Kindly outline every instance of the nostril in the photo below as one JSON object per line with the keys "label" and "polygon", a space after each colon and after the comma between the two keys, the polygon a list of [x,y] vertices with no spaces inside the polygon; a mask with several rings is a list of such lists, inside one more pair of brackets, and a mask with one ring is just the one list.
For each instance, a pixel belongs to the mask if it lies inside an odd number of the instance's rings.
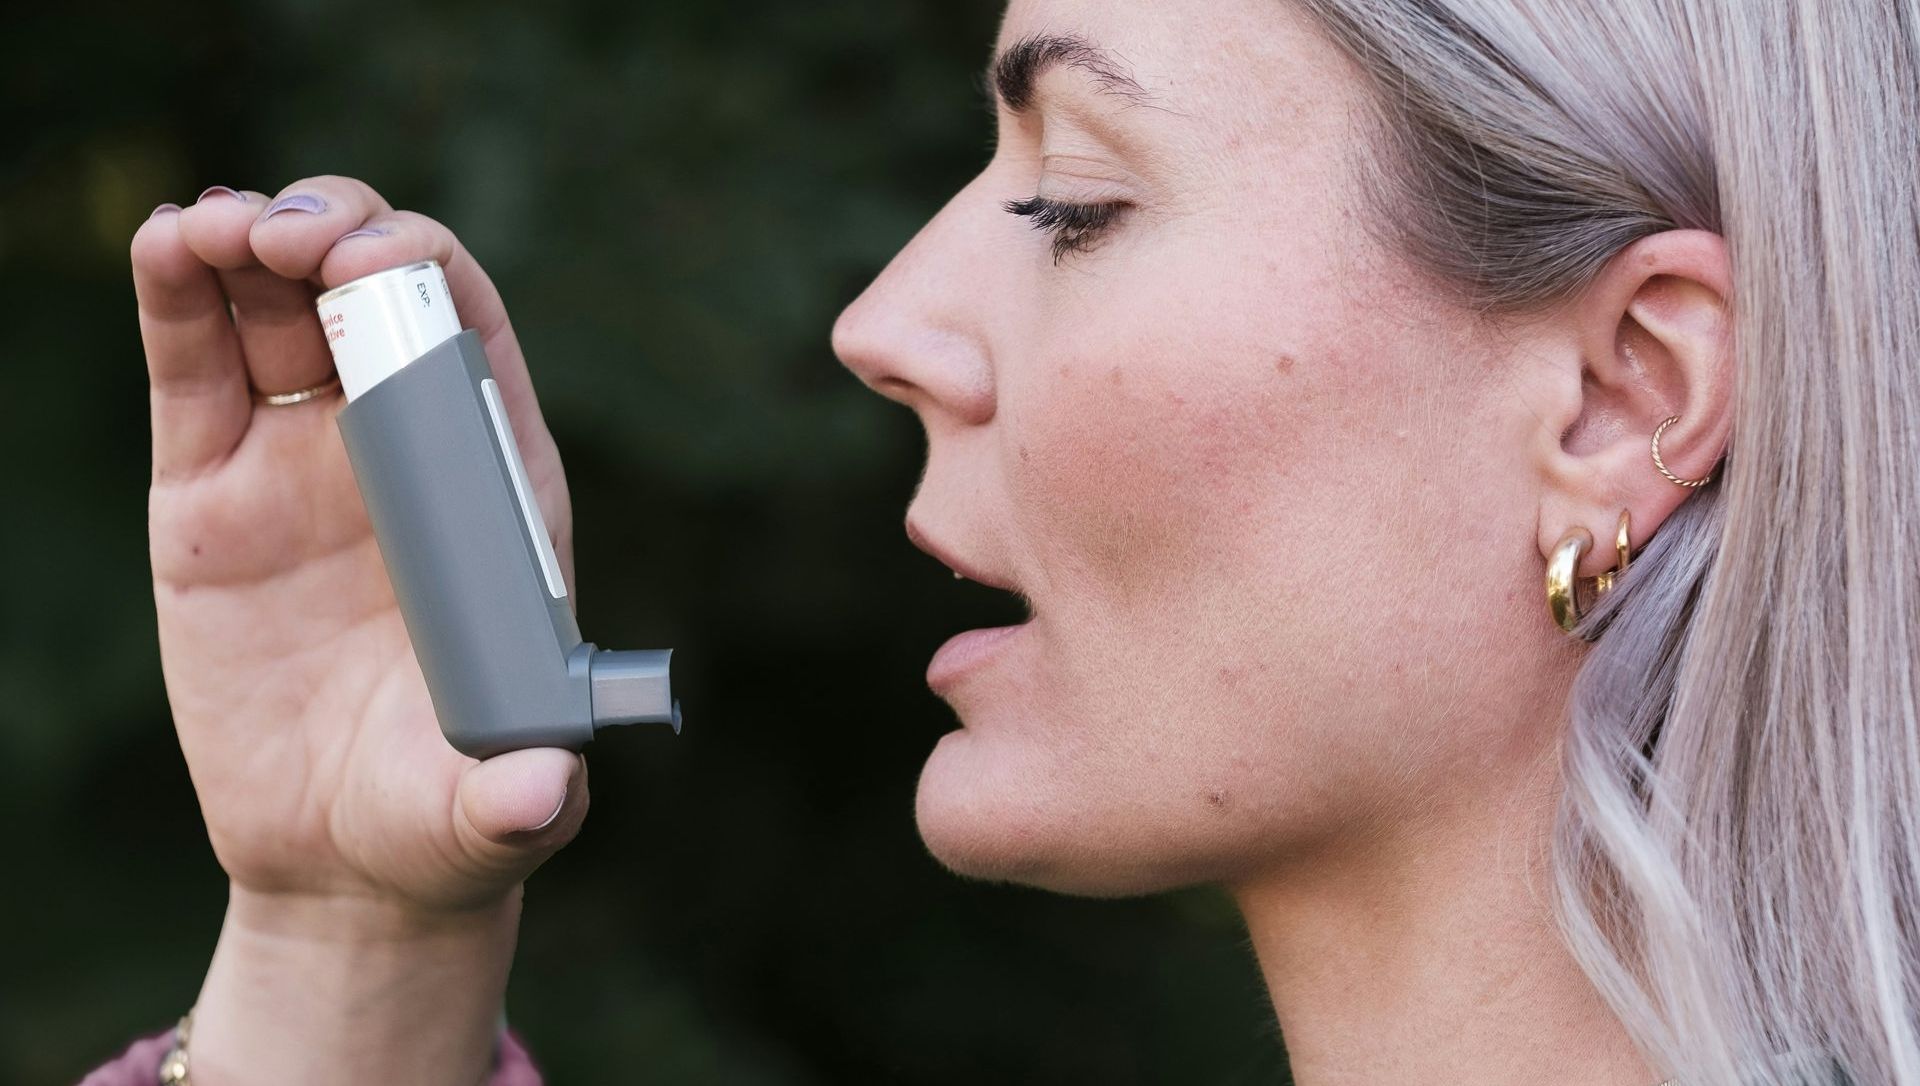
{"label": "nostril", "polygon": [[857,298],[838,315],[831,335],[832,348],[843,365],[877,393],[918,411],[942,413],[966,424],[982,424],[993,417],[993,380],[981,331],[966,299],[970,293],[925,280],[926,272],[903,253]]}
{"label": "nostril", "polygon": [[905,403],[909,400],[915,387],[910,381],[888,375],[879,375],[867,381],[870,387],[885,397]]}
{"label": "nostril", "polygon": [[832,336],[832,348],[842,364],[868,387],[886,398],[911,406],[917,400],[918,385],[906,375],[905,367],[898,361],[879,331],[868,319],[860,315],[862,304],[857,302],[845,310],[835,324]]}

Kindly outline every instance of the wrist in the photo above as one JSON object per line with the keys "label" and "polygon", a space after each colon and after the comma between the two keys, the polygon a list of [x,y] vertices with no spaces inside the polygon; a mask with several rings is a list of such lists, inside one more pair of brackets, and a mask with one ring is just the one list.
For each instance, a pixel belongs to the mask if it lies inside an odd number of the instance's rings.
{"label": "wrist", "polygon": [[296,1086],[335,1082],[387,1081],[468,1086],[484,1081],[493,1059],[520,911],[519,887],[495,902],[464,910],[424,910],[366,898],[265,894],[234,886],[216,951],[194,1012],[192,1059],[195,1086],[271,1081]]}
{"label": "wrist", "polygon": [[458,908],[409,905],[367,895],[256,891],[234,883],[229,887],[229,905],[222,935],[230,928],[245,935],[313,945],[373,950],[384,946],[401,952],[455,941],[474,942],[498,941],[504,931],[509,954],[517,931],[522,888],[517,884],[493,899]]}

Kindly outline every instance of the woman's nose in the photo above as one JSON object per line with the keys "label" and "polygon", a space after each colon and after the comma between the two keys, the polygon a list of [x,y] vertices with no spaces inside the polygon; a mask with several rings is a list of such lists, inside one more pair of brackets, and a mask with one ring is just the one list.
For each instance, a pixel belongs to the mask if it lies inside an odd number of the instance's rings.
{"label": "woman's nose", "polygon": [[840,314],[833,329],[832,346],[840,361],[876,392],[912,407],[931,430],[938,418],[979,425],[993,418],[995,401],[994,373],[989,348],[990,315],[995,291],[985,223],[972,220],[975,205],[993,206],[977,195],[977,182],[963,190],[910,241],[866,290]]}

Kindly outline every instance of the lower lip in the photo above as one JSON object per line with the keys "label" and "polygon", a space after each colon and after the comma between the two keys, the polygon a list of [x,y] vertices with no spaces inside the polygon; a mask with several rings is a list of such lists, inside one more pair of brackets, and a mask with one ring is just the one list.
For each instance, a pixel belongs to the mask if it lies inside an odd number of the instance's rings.
{"label": "lower lip", "polygon": [[1032,624],[1031,620],[1020,625],[970,630],[952,637],[937,650],[930,662],[927,674],[927,684],[936,694],[940,694],[974,672],[986,666]]}

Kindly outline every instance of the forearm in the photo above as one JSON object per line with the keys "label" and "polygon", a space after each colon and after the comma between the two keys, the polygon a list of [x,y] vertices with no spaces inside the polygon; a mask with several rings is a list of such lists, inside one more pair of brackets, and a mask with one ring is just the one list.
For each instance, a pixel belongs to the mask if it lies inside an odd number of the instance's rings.
{"label": "forearm", "polygon": [[432,1086],[474,1086],[485,1081],[490,1069],[516,936],[521,900],[517,889],[495,908],[429,916],[368,901],[261,896],[236,888],[195,1013],[191,1052],[195,1086],[229,1086],[270,1081],[288,1086],[372,1082],[404,1082]]}

